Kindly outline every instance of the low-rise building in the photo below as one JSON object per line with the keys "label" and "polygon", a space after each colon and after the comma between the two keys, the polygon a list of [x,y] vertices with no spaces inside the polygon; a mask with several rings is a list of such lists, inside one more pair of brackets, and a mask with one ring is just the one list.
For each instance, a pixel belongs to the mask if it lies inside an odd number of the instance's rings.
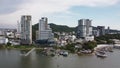
{"label": "low-rise building", "polygon": [[0,45],[7,44],[8,40],[8,38],[6,38],[5,31],[4,30],[0,30]]}
{"label": "low-rise building", "polygon": [[94,41],[94,36],[87,36],[87,38],[86,36],[84,40],[87,41]]}
{"label": "low-rise building", "polygon": [[6,38],[2,36],[0,36],[0,45],[7,44],[8,42],[8,38]]}
{"label": "low-rise building", "polygon": [[120,40],[118,39],[112,39],[110,40],[114,41],[115,44],[120,44]]}
{"label": "low-rise building", "polygon": [[93,30],[93,36],[98,37],[99,35],[99,31],[97,30]]}

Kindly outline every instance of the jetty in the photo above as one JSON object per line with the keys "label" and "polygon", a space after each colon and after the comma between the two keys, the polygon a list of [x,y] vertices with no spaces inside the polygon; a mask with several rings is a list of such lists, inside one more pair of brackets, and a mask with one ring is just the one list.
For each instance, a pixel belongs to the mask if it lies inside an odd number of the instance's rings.
{"label": "jetty", "polygon": [[22,56],[27,56],[35,50],[35,48],[33,48],[25,54],[22,54]]}

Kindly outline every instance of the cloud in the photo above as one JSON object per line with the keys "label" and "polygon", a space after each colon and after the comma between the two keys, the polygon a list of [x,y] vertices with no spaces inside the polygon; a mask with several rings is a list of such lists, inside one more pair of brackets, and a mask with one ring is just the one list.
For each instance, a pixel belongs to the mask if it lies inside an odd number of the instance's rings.
{"label": "cloud", "polygon": [[104,6],[108,6],[117,4],[119,1],[120,0],[73,0],[75,1],[71,0],[33,0],[29,1],[29,2],[24,4],[19,7],[21,10],[22,11],[25,13],[29,13],[33,14],[37,12],[37,13],[41,14],[39,13],[43,14],[48,13],[61,12],[66,11],[72,7],[73,6],[86,6],[91,7]]}
{"label": "cloud", "polygon": [[50,14],[59,12],[63,13],[61,12],[70,12],[67,10],[74,6],[80,6],[95,7],[101,7],[115,5],[120,2],[118,1],[120,0],[28,0],[30,1],[26,0],[11,0],[13,1],[9,0],[0,0],[0,24],[6,23],[7,24],[16,24],[17,22],[17,20],[19,20],[21,15],[27,15],[25,14],[32,15],[33,19],[33,23],[37,23],[39,21],[37,20],[41,18],[40,17],[49,15]]}
{"label": "cloud", "polygon": [[11,0],[13,1],[9,0],[0,0],[0,14],[8,14],[16,11],[17,9],[18,11],[18,6],[19,6],[24,3],[24,0]]}

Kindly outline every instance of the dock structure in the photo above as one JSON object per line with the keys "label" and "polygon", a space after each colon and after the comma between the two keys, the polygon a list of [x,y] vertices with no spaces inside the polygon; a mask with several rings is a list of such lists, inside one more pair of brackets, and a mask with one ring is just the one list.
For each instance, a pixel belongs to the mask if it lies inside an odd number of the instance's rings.
{"label": "dock structure", "polygon": [[35,48],[33,48],[25,54],[24,55],[24,56],[28,56],[29,54],[35,50]]}
{"label": "dock structure", "polygon": [[115,43],[114,48],[119,49],[120,49],[120,44],[116,44]]}
{"label": "dock structure", "polygon": [[115,46],[113,45],[102,44],[100,45],[99,45],[93,49],[96,51],[96,50],[107,49],[111,49]]}

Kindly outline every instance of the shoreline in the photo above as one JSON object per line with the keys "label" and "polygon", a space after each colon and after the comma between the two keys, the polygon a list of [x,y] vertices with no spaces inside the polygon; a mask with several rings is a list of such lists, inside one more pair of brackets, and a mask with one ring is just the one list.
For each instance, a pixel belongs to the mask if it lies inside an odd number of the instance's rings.
{"label": "shoreline", "polygon": [[[36,48],[34,49],[39,52],[40,51],[44,51],[45,50],[44,47],[40,47],[32,46],[25,46],[21,45],[17,46],[11,46],[1,45],[4,46],[0,48],[0,50],[3,49],[9,49],[22,50],[28,51],[32,49],[32,48]],[[79,51],[75,52],[71,52],[68,50],[67,50],[69,53],[81,55],[94,55],[96,50],[95,48],[94,51],[90,53],[83,53]],[[66,50],[64,49],[58,49],[60,48],[56,49],[53,47],[52,46],[53,49],[58,50]],[[112,45],[110,44],[97,44],[100,45]],[[47,47],[46,46],[46,48],[47,48]],[[49,47],[48,48],[49,50]]]}

